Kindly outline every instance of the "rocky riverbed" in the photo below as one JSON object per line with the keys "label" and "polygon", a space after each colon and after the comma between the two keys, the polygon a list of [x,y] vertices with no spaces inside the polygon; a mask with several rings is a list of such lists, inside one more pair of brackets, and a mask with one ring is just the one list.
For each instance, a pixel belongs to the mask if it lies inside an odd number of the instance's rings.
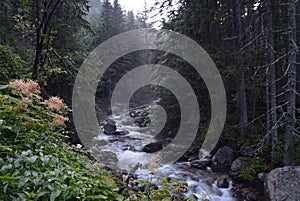
{"label": "rocky riverbed", "polygon": [[99,153],[99,161],[105,161],[105,165],[111,168],[118,169],[123,172],[123,177],[127,177],[134,170],[132,177],[135,177],[149,181],[153,185],[157,186],[157,188],[163,188],[161,180],[167,180],[170,182],[181,181],[186,188],[186,190],[178,196],[190,197],[199,200],[206,198],[213,201],[232,201],[237,200],[233,197],[232,188],[232,181],[226,173],[214,173],[210,167],[210,160],[205,159],[197,160],[198,148],[191,149],[187,152],[186,159],[183,157],[181,161],[174,164],[163,165],[157,164],[153,160],[153,154],[164,146],[164,144],[156,141],[154,137],[145,127],[147,123],[141,119],[137,120],[133,120],[134,124],[132,122],[133,115],[124,114],[119,116],[112,116],[109,121],[102,123],[103,133],[98,135],[95,139]]}
{"label": "rocky riverbed", "polygon": [[197,200],[224,201],[257,201],[285,199],[297,201],[299,193],[296,188],[299,184],[299,168],[287,167],[283,169],[277,169],[268,174],[265,172],[258,174],[256,182],[250,182],[243,179],[239,176],[238,172],[244,170],[254,162],[252,157],[256,150],[255,147],[241,147],[237,154],[230,146],[223,146],[216,150],[215,155],[207,155],[203,158],[199,158],[200,147],[194,146],[190,147],[186,153],[179,159],[177,163],[164,165],[159,164],[159,161],[152,161],[156,151],[161,150],[165,145],[169,143],[169,139],[161,140],[157,140],[147,128],[150,119],[143,119],[137,111],[129,115],[125,114],[117,116],[112,116],[107,120],[102,123],[102,132],[94,139],[97,146],[98,160],[106,163],[104,165],[112,169],[116,169],[122,172],[123,179],[127,180],[129,186],[134,190],[145,190],[142,184],[136,183],[136,179],[142,179],[147,181],[156,188],[163,188],[164,181],[176,183],[180,181],[184,187],[184,191],[175,196],[179,201],[183,197],[193,198]]}

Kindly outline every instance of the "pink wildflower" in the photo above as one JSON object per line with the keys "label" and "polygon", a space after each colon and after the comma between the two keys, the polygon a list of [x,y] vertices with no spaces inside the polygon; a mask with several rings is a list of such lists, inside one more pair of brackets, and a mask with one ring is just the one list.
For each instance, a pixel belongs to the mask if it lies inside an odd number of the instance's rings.
{"label": "pink wildflower", "polygon": [[61,111],[62,109],[66,109],[67,107],[67,106],[63,101],[63,100],[58,97],[52,97],[47,101],[46,99],[45,103],[49,109],[56,111]]}
{"label": "pink wildflower", "polygon": [[56,126],[60,126],[65,124],[66,121],[70,121],[69,120],[68,118],[61,115],[56,115],[53,120],[53,124]]}
{"label": "pink wildflower", "polygon": [[34,94],[39,95],[41,93],[40,88],[40,87],[37,82],[36,82],[32,80],[28,80],[27,82],[22,80],[16,80],[12,82],[10,82],[10,85],[14,88],[23,92],[26,97],[31,98],[33,93]]}

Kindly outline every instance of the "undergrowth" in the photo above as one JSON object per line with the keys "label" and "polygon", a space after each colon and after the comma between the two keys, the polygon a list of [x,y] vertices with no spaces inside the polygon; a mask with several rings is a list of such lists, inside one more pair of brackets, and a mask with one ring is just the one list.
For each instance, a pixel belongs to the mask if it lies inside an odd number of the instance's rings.
{"label": "undergrowth", "polygon": [[123,196],[117,193],[118,186],[112,174],[102,169],[93,169],[92,162],[82,150],[66,143],[64,139],[68,137],[68,132],[64,127],[64,122],[68,120],[65,116],[68,111],[64,104],[59,98],[55,97],[51,100],[45,102],[39,95],[39,87],[31,81],[25,82],[21,81],[12,83],[11,86],[7,85],[0,87],[0,190],[0,200],[33,200],[43,201],[49,200],[123,200]]}

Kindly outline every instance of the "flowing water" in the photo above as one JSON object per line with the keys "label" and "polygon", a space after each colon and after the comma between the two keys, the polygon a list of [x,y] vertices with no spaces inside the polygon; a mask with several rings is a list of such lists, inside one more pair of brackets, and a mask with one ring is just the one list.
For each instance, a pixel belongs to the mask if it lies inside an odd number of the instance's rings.
{"label": "flowing water", "polygon": [[109,117],[116,122],[117,130],[124,131],[128,131],[128,134],[118,136],[101,134],[94,139],[100,143],[101,141],[100,152],[107,152],[114,153],[114,155],[117,160],[117,165],[119,169],[130,171],[135,167],[137,163],[141,164],[140,168],[135,171],[139,178],[148,180],[156,184],[158,178],[163,178],[178,179],[186,182],[188,189],[185,195],[188,197],[194,197],[199,199],[197,200],[202,200],[202,198],[209,198],[210,201],[233,201],[235,200],[231,193],[232,183],[230,182],[229,188],[225,189],[219,188],[217,186],[216,178],[219,176],[209,170],[200,170],[190,167],[190,163],[186,162],[164,165],[160,167],[150,174],[149,170],[145,168],[150,162],[149,158],[153,155],[152,154],[143,152],[140,150],[147,144],[155,141],[154,137],[149,133],[148,129],[141,128],[133,124],[130,118],[127,114]]}

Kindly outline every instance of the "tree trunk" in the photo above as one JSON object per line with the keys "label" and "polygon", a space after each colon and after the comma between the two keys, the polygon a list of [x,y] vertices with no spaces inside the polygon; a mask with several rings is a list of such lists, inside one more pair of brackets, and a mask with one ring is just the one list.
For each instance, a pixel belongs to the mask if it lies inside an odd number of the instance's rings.
{"label": "tree trunk", "polygon": [[239,95],[240,107],[240,113],[241,135],[245,135],[245,133],[248,122],[247,104],[246,91],[245,71],[243,55],[242,52],[240,52],[243,45],[243,31],[242,26],[241,5],[241,0],[235,0],[234,6],[235,16],[236,31],[238,39],[237,48],[237,54],[239,57],[239,65],[240,85]]}
{"label": "tree trunk", "polygon": [[295,102],[296,104],[296,53],[297,49],[296,44],[296,0],[289,0],[288,13],[289,36],[289,49],[288,84],[288,90],[289,94],[288,98],[287,115],[287,121],[285,137],[286,142],[285,143],[284,164],[288,166],[289,165],[293,165],[294,145],[294,131],[296,123],[296,118],[295,113],[296,107]]}
{"label": "tree trunk", "polygon": [[38,80],[39,72],[39,68],[43,46],[41,39],[42,37],[42,29],[41,31],[42,24],[41,26],[42,20],[41,12],[42,10],[42,2],[40,1],[36,1],[35,4],[35,9],[36,17],[35,15],[36,20],[35,23],[36,31],[36,35],[35,54],[35,58],[34,63],[32,69],[32,79],[34,80]]}
{"label": "tree trunk", "polygon": [[271,91],[270,97],[271,107],[270,111],[271,115],[271,128],[270,132],[272,137],[272,144],[271,163],[274,167],[277,159],[277,146],[278,142],[277,121],[277,111],[276,113],[277,105],[277,101],[276,94],[277,96],[276,83],[276,67],[274,63],[274,58],[275,58],[274,54],[273,25],[273,17],[272,12],[273,12],[272,8],[273,6],[272,4],[273,0],[268,0],[266,3],[267,11],[266,18],[265,23],[266,21],[266,41],[267,57],[268,67],[270,71]]}
{"label": "tree trunk", "polygon": [[60,1],[62,0],[56,0],[42,1],[40,0],[35,2],[36,16],[36,21],[35,25],[36,29],[36,41],[35,54],[35,58],[34,63],[32,69],[32,79],[34,80],[38,80],[40,68],[42,67],[45,62],[48,53],[48,49],[44,55],[43,54],[43,50],[46,48],[44,47],[49,45],[50,44],[45,44],[45,38],[51,34],[51,30],[50,23],[55,11],[59,5]]}
{"label": "tree trunk", "polygon": [[265,73],[266,78],[265,85],[266,96],[264,97],[266,97],[265,102],[266,100],[266,133],[267,131],[266,143],[269,144],[270,142],[271,130],[270,109],[270,96],[269,87],[270,89],[269,85],[270,81],[269,74],[269,69],[268,67]]}

